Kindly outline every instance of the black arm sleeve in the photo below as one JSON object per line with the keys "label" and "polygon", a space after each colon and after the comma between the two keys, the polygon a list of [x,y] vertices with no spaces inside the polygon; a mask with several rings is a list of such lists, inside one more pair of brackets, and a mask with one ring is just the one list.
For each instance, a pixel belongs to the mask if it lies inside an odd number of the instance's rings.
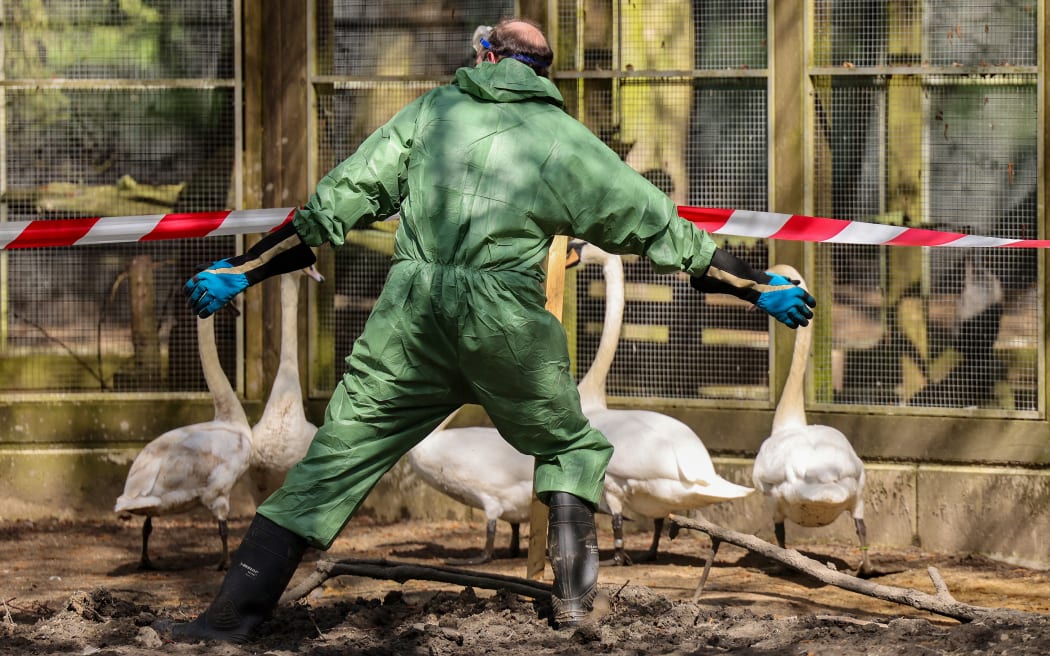
{"label": "black arm sleeve", "polygon": [[771,277],[764,272],[757,271],[745,262],[722,249],[717,249],[712,257],[710,265],[703,275],[691,277],[690,283],[693,288],[701,292],[729,294],[755,303],[762,291],[768,290],[767,286],[771,281]]}
{"label": "black arm sleeve", "polygon": [[267,278],[305,268],[315,263],[316,258],[311,248],[301,240],[291,221],[280,228],[270,233],[241,255],[227,259],[230,265],[240,270],[252,285]]}

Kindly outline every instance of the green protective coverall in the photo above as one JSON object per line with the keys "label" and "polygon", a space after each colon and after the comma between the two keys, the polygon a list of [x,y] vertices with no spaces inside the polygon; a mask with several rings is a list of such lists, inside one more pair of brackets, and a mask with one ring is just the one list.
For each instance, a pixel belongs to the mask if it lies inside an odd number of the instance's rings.
{"label": "green protective coverall", "polygon": [[544,262],[554,234],[576,236],[611,252],[644,255],[660,273],[681,271],[703,276],[716,246],[708,235],[677,215],[675,204],[561,108],[563,99],[553,83],[518,61],[507,59],[457,71],[454,82],[420,96],[364,141],[358,150],[326,175],[292,224],[307,245],[342,245],[348,231],[401,212],[388,280],[347,361],[348,369],[332,395],[324,421],[304,458],[289,471],[284,484],[257,512],[326,550],[383,474],[462,403],[482,404],[503,437],[518,450],[535,457],[535,490],[542,500],[552,491],[565,491],[597,505],[612,447],[582,413],[562,325],[545,309]]}

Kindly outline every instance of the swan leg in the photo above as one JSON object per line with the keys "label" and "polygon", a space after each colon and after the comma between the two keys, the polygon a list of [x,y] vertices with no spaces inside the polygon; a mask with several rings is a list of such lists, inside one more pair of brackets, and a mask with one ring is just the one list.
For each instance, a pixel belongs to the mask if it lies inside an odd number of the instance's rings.
{"label": "swan leg", "polygon": [[778,546],[782,549],[786,549],[786,533],[784,521],[780,521],[774,523],[774,531]]}
{"label": "swan leg", "polygon": [[520,556],[520,523],[514,522],[516,523],[511,523],[511,529],[512,531],[510,545],[510,550],[509,554],[511,558],[516,558]]}
{"label": "swan leg", "polygon": [[229,563],[228,536],[228,526],[227,521],[223,519],[224,520],[217,520],[219,534],[222,546],[221,558],[217,566],[217,571],[224,571],[228,569]]}
{"label": "swan leg", "polygon": [[446,560],[446,564],[453,565],[478,565],[490,562],[493,558],[496,528],[496,519],[489,519],[486,524],[486,541],[483,553],[475,557],[459,559],[451,558]]}
{"label": "swan leg", "polygon": [[649,562],[655,561],[656,559],[659,543],[662,535],[664,523],[664,518],[654,518],[654,531],[652,541],[649,549],[646,555],[645,560]]}
{"label": "swan leg", "polygon": [[857,574],[860,578],[865,578],[873,573],[868,554],[868,548],[865,521],[860,517],[855,517],[854,520],[856,531],[860,542],[860,546],[862,557],[862,561]]}
{"label": "swan leg", "polygon": [[[776,542],[781,549],[786,549],[786,534],[785,523],[782,519],[774,521],[774,531]],[[780,563],[774,562],[765,570],[769,573],[774,575],[781,574],[788,570]]]}
{"label": "swan leg", "polygon": [[699,582],[693,594],[692,599],[696,601],[702,594],[713,563],[722,540],[712,537],[712,550],[710,555],[706,560],[703,572]]}
{"label": "swan leg", "polygon": [[142,527],[142,541],[140,561],[138,569],[143,570],[152,570],[156,569],[149,557],[148,552],[148,544],[149,538],[152,532],[152,517],[147,514]]}
{"label": "swan leg", "polygon": [[672,540],[676,539],[680,531],[680,526],[676,523],[672,522],[668,529],[668,537]]}
{"label": "swan leg", "polygon": [[621,513],[614,513],[612,516],[612,526],[614,538],[614,554],[612,559],[601,562],[606,565],[627,566],[633,564],[632,560],[629,556],[624,548],[623,527],[623,517]]}

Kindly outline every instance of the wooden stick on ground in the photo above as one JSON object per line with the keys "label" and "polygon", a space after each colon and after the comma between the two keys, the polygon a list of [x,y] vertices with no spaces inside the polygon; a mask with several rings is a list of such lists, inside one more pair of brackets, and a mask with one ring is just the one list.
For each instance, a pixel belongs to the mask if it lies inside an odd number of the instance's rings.
{"label": "wooden stick on ground", "polygon": [[936,568],[929,566],[928,571],[937,593],[929,594],[917,590],[877,584],[832,569],[791,549],[787,550],[753,536],[726,529],[701,518],[692,519],[672,514],[668,518],[679,526],[707,533],[712,539],[731,543],[776,561],[830,585],[876,598],[913,607],[964,622],[968,622],[992,616],[1036,617],[1041,615],[1001,608],[989,608],[962,603],[953,598]]}
{"label": "wooden stick on ground", "polygon": [[281,598],[280,603],[289,603],[303,598],[330,578],[342,575],[351,575],[404,582],[411,579],[436,581],[465,586],[496,590],[505,590],[528,597],[540,599],[550,596],[552,588],[551,584],[510,576],[462,569],[377,559],[350,559],[338,561],[322,560],[317,563],[315,572],[294,587],[288,589]]}

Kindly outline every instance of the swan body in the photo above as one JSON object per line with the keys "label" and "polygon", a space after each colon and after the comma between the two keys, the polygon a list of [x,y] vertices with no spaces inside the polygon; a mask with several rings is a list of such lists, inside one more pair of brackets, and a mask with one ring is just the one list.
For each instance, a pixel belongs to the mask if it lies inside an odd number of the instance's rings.
{"label": "swan body", "polygon": [[495,428],[477,427],[444,428],[452,417],[407,453],[408,462],[420,478],[434,488],[465,505],[483,510],[486,518],[486,547],[479,557],[449,562],[457,564],[480,564],[491,560],[494,552],[494,541],[497,519],[511,523],[512,535],[510,547],[511,558],[519,554],[520,524],[529,520],[533,491],[534,458],[518,451],[505,441]]}
{"label": "swan body", "polygon": [[750,494],[753,489],[726,481],[716,473],[707,450],[687,425],[667,415],[643,410],[606,410],[593,412],[588,415],[593,426],[614,443],[614,454],[607,471],[605,502],[614,514],[626,508],[636,514],[651,518],[661,518],[672,512],[701,507]]}
{"label": "swan body", "polygon": [[598,349],[590,368],[579,384],[582,408],[593,426],[603,433],[613,445],[614,451],[606,472],[602,509],[612,514],[615,545],[614,563],[627,565],[630,560],[623,548],[622,521],[624,516],[640,516],[654,519],[654,534],[647,558],[655,559],[665,515],[674,512],[682,512],[749,495],[754,489],[729,482],[717,474],[709,454],[698,435],[686,423],[655,411],[607,408],[606,398],[606,378],[616,350],[622,325],[625,295],[622,259],[588,244],[581,251],[581,262],[601,262],[606,283],[605,317]]}
{"label": "swan body", "polygon": [[753,469],[753,480],[756,488],[773,499],[775,504],[774,522],[783,522],[785,518],[803,527],[819,527],[828,525],[844,512],[863,514],[862,491],[864,487],[864,466],[843,434],[834,428],[818,425],[784,429],[770,436],[763,444]]}
{"label": "swan body", "polygon": [[280,276],[281,307],[280,360],[266,405],[258,422],[251,428],[252,440],[249,473],[252,484],[252,494],[256,504],[260,504],[281,485],[288,470],[304,456],[317,430],[316,426],[306,418],[298,362],[298,328],[299,284],[303,274],[319,282],[324,278],[312,267]]}
{"label": "swan body", "polygon": [[222,544],[222,554],[217,568],[225,569],[229,564],[227,520],[230,508],[230,495],[235,484],[247,469],[252,445],[250,425],[237,396],[220,366],[214,334],[213,317],[198,320],[198,346],[207,385],[214,401],[215,417],[212,421],[198,423],[167,431],[146,445],[135,458],[129,471],[123,492],[116,501],[114,511],[144,515],[140,569],[153,569],[148,554],[148,542],[152,529],[152,517],[180,513],[199,505],[208,509],[216,519]]}
{"label": "swan body", "polygon": [[[867,550],[863,495],[865,484],[864,465],[843,433],[833,427],[808,424],[805,417],[803,384],[810,348],[812,329],[812,321],[809,326],[796,328],[794,348],[789,374],[775,413],[771,434],[761,445],[753,465],[753,484],[772,501],[776,537],[781,548],[785,546],[784,519],[806,527],[827,526],[845,511],[853,517],[862,550],[861,574],[871,570]],[[778,264],[770,270],[805,284],[796,269]]]}

